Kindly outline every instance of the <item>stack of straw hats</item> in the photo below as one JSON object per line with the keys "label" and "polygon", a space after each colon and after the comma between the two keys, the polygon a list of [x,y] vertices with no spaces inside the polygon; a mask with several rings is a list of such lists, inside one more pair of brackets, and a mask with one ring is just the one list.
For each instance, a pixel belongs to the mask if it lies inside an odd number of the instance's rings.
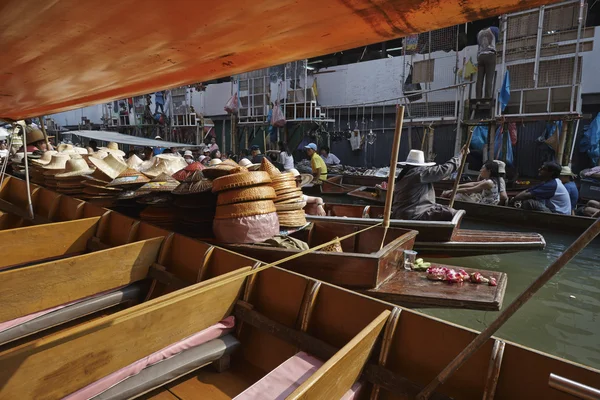
{"label": "stack of straw hats", "polygon": [[150,205],[139,214],[141,219],[150,223],[169,230],[174,230],[177,214],[177,210],[171,206],[171,192],[180,184],[167,173],[162,173],[150,181],[139,188],[135,192],[138,197],[137,202],[141,204]]}
{"label": "stack of straw hats", "polygon": [[29,174],[30,174],[31,182],[42,185],[44,184],[44,177],[43,173],[44,171],[43,166],[48,165],[51,161],[53,155],[59,152],[51,150],[44,152],[40,159],[35,159],[31,160]]}
{"label": "stack of straw hats", "polygon": [[68,160],[66,164],[64,172],[56,174],[54,177],[57,182],[56,190],[60,193],[72,195],[79,195],[83,194],[85,176],[89,175],[95,171],[90,168],[85,160],[79,156]]}
{"label": "stack of straw hats", "polygon": [[57,181],[54,176],[65,171],[67,161],[71,159],[69,155],[70,154],[58,153],[51,156],[51,161],[47,164],[41,167],[44,169],[43,175],[44,179],[44,186],[48,187],[52,189],[57,189]]}
{"label": "stack of straw hats", "polygon": [[[307,223],[303,209],[306,203],[301,189],[297,187],[296,178],[293,173],[289,172],[281,173],[278,170],[270,176],[272,181],[271,187],[275,190],[276,196],[274,200],[280,226],[285,227],[298,227],[303,226]],[[275,168],[267,159],[263,159],[261,168],[271,172]]]}
{"label": "stack of straw hats", "polygon": [[[119,199],[124,199],[136,197],[135,192],[138,188],[151,181],[144,174],[134,169],[128,167],[121,172],[118,176],[106,185],[103,195],[118,195]],[[98,192],[102,192],[99,189]]]}
{"label": "stack of straw hats", "polygon": [[125,155],[123,151],[118,148],[118,144],[114,142],[110,142],[106,147],[101,147],[100,146],[99,151],[103,151],[112,154],[116,157],[121,159],[122,160]]}
{"label": "stack of straw hats", "polygon": [[157,176],[137,189],[135,193],[139,196],[142,196],[150,194],[170,194],[174,189],[178,187],[179,182],[173,178],[167,173],[162,173]]}
{"label": "stack of straw hats", "polygon": [[138,156],[134,154],[126,160],[127,167],[134,170],[139,171],[142,164],[143,164],[143,160],[138,157]]}
{"label": "stack of straw hats", "polygon": [[178,171],[174,174],[171,176],[175,179],[180,182],[183,182],[189,177],[196,171],[200,171],[206,168],[203,164],[197,161],[188,165],[184,168]]}
{"label": "stack of straw hats", "polygon": [[188,165],[184,158],[177,154],[160,154],[153,157],[153,165],[147,169],[143,169],[143,165],[139,169],[146,175],[151,178],[154,178],[158,176],[163,173],[166,173],[170,176],[180,170],[184,168]]}
{"label": "stack of straw hats", "polygon": [[196,171],[183,182],[172,192],[175,198],[174,203],[177,207],[177,216],[176,221],[177,231],[189,236],[199,238],[213,238],[212,223],[215,215],[217,196],[212,193],[213,182],[203,176],[202,170]]}
{"label": "stack of straw hats", "polygon": [[209,167],[203,170],[203,174],[206,178],[211,179],[215,179],[232,173],[235,168],[239,168],[238,164],[231,160],[226,160],[223,162],[213,163],[213,161],[221,161],[217,159],[213,159],[215,160],[211,160],[211,164],[209,164]]}
{"label": "stack of straw hats", "polygon": [[213,180],[213,193],[218,193],[217,204],[213,228],[216,239],[228,243],[247,243],[260,242],[268,239],[279,233],[279,226],[273,202],[275,191],[269,185],[271,179],[268,173],[263,171],[251,172],[242,167],[236,167],[231,174]]}
{"label": "stack of straw hats", "polygon": [[108,186],[111,182],[127,169],[127,166],[119,157],[112,154],[109,154],[103,158],[99,158],[95,155],[89,157],[87,162],[96,168],[91,177],[83,182],[84,186],[84,194],[82,198],[95,202],[99,201],[106,205],[112,204],[123,189],[117,186]]}

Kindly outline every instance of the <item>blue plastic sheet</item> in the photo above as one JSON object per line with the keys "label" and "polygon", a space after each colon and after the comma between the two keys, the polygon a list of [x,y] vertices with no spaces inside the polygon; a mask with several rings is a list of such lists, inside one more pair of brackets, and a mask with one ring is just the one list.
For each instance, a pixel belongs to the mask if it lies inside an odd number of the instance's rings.
{"label": "blue plastic sheet", "polygon": [[[502,126],[498,126],[495,139],[494,148],[495,159],[503,159],[503,154],[502,152],[503,148],[503,141],[506,140],[502,132]],[[513,164],[513,154],[512,143],[510,139],[507,142],[507,147],[506,162],[509,164]],[[506,135],[509,135],[509,132],[507,130]]]}
{"label": "blue plastic sheet", "polygon": [[600,114],[599,112],[588,128],[584,131],[583,136],[580,142],[580,151],[587,153],[587,154],[593,162],[594,164],[598,164],[600,156]]}
{"label": "blue plastic sheet", "polygon": [[499,101],[501,105],[501,110],[503,113],[510,99],[510,82],[509,71],[507,70],[506,69],[505,73],[500,92],[499,97]]}
{"label": "blue plastic sheet", "polygon": [[479,125],[474,127],[471,142],[470,149],[475,150],[483,150],[484,146],[487,142],[488,138],[488,126],[481,126]]}

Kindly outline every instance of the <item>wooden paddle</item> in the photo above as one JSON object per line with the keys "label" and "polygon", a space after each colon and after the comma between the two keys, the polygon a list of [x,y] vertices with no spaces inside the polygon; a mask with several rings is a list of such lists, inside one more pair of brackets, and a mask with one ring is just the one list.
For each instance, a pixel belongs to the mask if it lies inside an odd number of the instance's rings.
{"label": "wooden paddle", "polygon": [[392,200],[394,191],[396,170],[401,140],[401,136],[403,124],[404,112],[404,106],[398,106],[397,108],[396,121],[394,135],[394,141],[392,147],[392,151],[390,163],[390,169],[388,179],[386,198],[383,217],[383,222],[384,232],[380,248],[383,248],[384,243],[390,223]]}
{"label": "wooden paddle", "polygon": [[40,127],[43,133],[45,142],[48,150],[50,149],[48,137],[45,126],[44,120],[44,116],[43,115],[39,117],[40,125]]}
{"label": "wooden paddle", "polygon": [[467,141],[464,146],[465,150],[462,154],[462,159],[459,168],[457,176],[453,187],[452,192],[449,203],[449,207],[452,208],[454,203],[459,183],[460,183],[460,179],[464,170],[464,167],[466,162],[466,158],[469,152],[468,149],[470,145],[472,138],[473,133],[473,129],[468,129]]}
{"label": "wooden paddle", "polygon": [[542,287],[595,238],[600,232],[600,219],[598,219],[568,248],[523,292],[505,309],[501,313],[496,319],[468,345],[464,348],[462,352],[439,373],[436,378],[425,387],[416,398],[424,400],[429,398],[439,385],[447,381],[450,376],[462,366],[476,351],[480,349],[495,332],[513,315]]}

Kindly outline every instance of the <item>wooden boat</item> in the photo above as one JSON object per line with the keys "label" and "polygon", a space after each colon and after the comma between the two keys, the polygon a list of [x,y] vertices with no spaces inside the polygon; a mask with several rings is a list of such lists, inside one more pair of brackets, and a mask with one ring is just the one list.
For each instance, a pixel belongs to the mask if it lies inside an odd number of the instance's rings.
{"label": "wooden boat", "polygon": [[[426,221],[404,220],[391,220],[391,227],[417,230],[419,234],[416,239],[414,247],[419,253],[434,256],[469,256],[491,254],[497,254],[544,249],[546,244],[542,235],[534,233],[470,230],[460,228],[460,224],[466,213],[462,210],[457,213],[452,221]],[[308,220],[314,222],[342,222],[350,224],[363,225],[380,222],[383,214],[383,207],[345,204],[325,203],[325,209],[327,216],[307,216]]]}
{"label": "wooden boat", "polygon": [[[82,395],[101,392],[103,399],[129,398],[144,395],[162,399],[227,399],[259,392],[261,399],[273,399],[269,388],[275,387],[289,398],[336,398],[347,395],[411,398],[475,337],[475,332],[276,267],[247,276],[262,264],[252,259],[106,210],[101,216],[0,231],[0,244],[9,239],[18,247],[4,254],[0,276],[0,323],[13,322],[13,336],[0,345],[0,399],[58,399],[82,390]],[[570,395],[552,389],[547,382],[551,372],[587,385],[598,385],[600,371],[541,353],[494,337],[433,395],[435,399],[474,399],[483,397],[568,399]],[[284,386],[272,377],[300,373]],[[52,254],[27,251],[32,248],[48,247]],[[160,356],[160,362],[152,365],[144,361]],[[138,374],[126,374],[133,362]],[[37,194],[46,196],[45,189],[33,187]],[[197,339],[217,330],[218,334],[202,340]],[[36,318],[22,322],[36,313]]]}
{"label": "wooden boat", "polygon": [[[403,249],[412,249],[417,232],[413,230],[395,228],[389,229],[385,237],[384,247],[380,249],[384,233],[383,228],[377,227],[340,242],[344,253],[336,253],[321,251],[314,252],[294,261],[287,262],[283,267],[335,284],[351,288],[376,297],[381,297],[400,305],[420,307],[455,307],[485,310],[500,310],[507,283],[506,273],[481,270],[480,272],[497,280],[499,286],[475,285],[446,285],[445,283],[428,281],[423,273],[403,271]],[[80,200],[62,201],[63,196],[44,188],[32,187],[32,197],[36,213],[42,213],[36,217],[45,221],[62,221],[86,217],[104,215],[108,210],[92,206]],[[310,229],[300,230],[293,235],[313,246],[327,242],[336,237],[342,237],[363,228],[353,224],[319,222],[312,225]],[[272,262],[298,252],[292,250],[252,245],[222,245],[241,253],[254,257],[257,261]],[[2,200],[10,193],[26,192],[25,183],[17,178],[11,177],[6,180],[4,186],[0,190],[0,208],[7,205],[19,209],[7,200]],[[25,226],[27,219],[22,216],[12,227]],[[414,285],[399,286],[393,282],[401,281],[414,281]],[[124,229],[118,234],[128,235],[128,225],[124,223]],[[110,243],[123,243],[129,236],[124,236],[120,240]],[[55,207],[46,207],[50,202],[60,205]],[[14,196],[6,198],[18,201]],[[84,214],[85,206],[90,209]]]}
{"label": "wooden boat", "polygon": [[[340,242],[343,252],[317,251],[281,264],[282,267],[327,282],[361,292],[374,297],[383,298],[395,304],[416,307],[452,307],[485,310],[500,310],[507,282],[506,274],[493,271],[481,271],[484,275],[494,277],[498,283],[497,288],[484,285],[449,285],[443,282],[432,282],[426,279],[425,274],[406,271],[403,267],[403,252],[413,248],[417,231],[390,227],[387,232],[381,227],[376,227]],[[314,247],[365,228],[358,225],[336,222],[314,221],[309,228],[290,234]],[[221,244],[221,246],[264,262],[272,262],[297,254],[299,250],[269,247],[253,244],[233,245]],[[385,236],[384,246],[379,248]],[[461,269],[457,267],[445,266],[450,268]]]}

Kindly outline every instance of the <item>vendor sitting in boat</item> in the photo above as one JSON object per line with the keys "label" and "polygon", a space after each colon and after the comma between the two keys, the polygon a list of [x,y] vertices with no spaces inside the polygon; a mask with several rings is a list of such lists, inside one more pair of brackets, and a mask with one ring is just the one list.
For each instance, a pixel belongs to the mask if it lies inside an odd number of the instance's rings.
{"label": "vendor sitting in boat", "polygon": [[[499,181],[498,164],[490,160],[485,163],[480,170],[480,173],[477,181],[461,184],[458,186],[455,199],[459,201],[472,202],[482,204],[497,205],[500,200],[499,191],[500,185]],[[450,198],[453,190],[447,190],[442,193],[441,197]]]}
{"label": "vendor sitting in boat", "polygon": [[[461,157],[457,156],[441,165],[437,165],[433,162],[424,162],[424,152],[417,150],[411,150],[406,162],[399,162],[404,167],[396,180],[392,209],[392,218],[397,219],[426,220],[451,221],[457,211],[445,205],[436,204],[433,183],[448,178],[459,168]],[[468,148],[463,147],[460,153],[468,152]]]}
{"label": "vendor sitting in boat", "polygon": [[509,204],[513,205],[517,200],[522,202],[521,208],[528,210],[547,212],[567,215],[571,215],[571,203],[568,191],[559,178],[562,169],[561,166],[554,162],[545,162],[539,170],[539,176],[543,182],[520,193],[510,200]]}
{"label": "vendor sitting in boat", "polygon": [[327,174],[328,172],[326,164],[317,152],[317,147],[315,143],[310,143],[305,147],[308,157],[310,158],[311,162],[312,171],[315,181],[322,181],[327,180]]}

